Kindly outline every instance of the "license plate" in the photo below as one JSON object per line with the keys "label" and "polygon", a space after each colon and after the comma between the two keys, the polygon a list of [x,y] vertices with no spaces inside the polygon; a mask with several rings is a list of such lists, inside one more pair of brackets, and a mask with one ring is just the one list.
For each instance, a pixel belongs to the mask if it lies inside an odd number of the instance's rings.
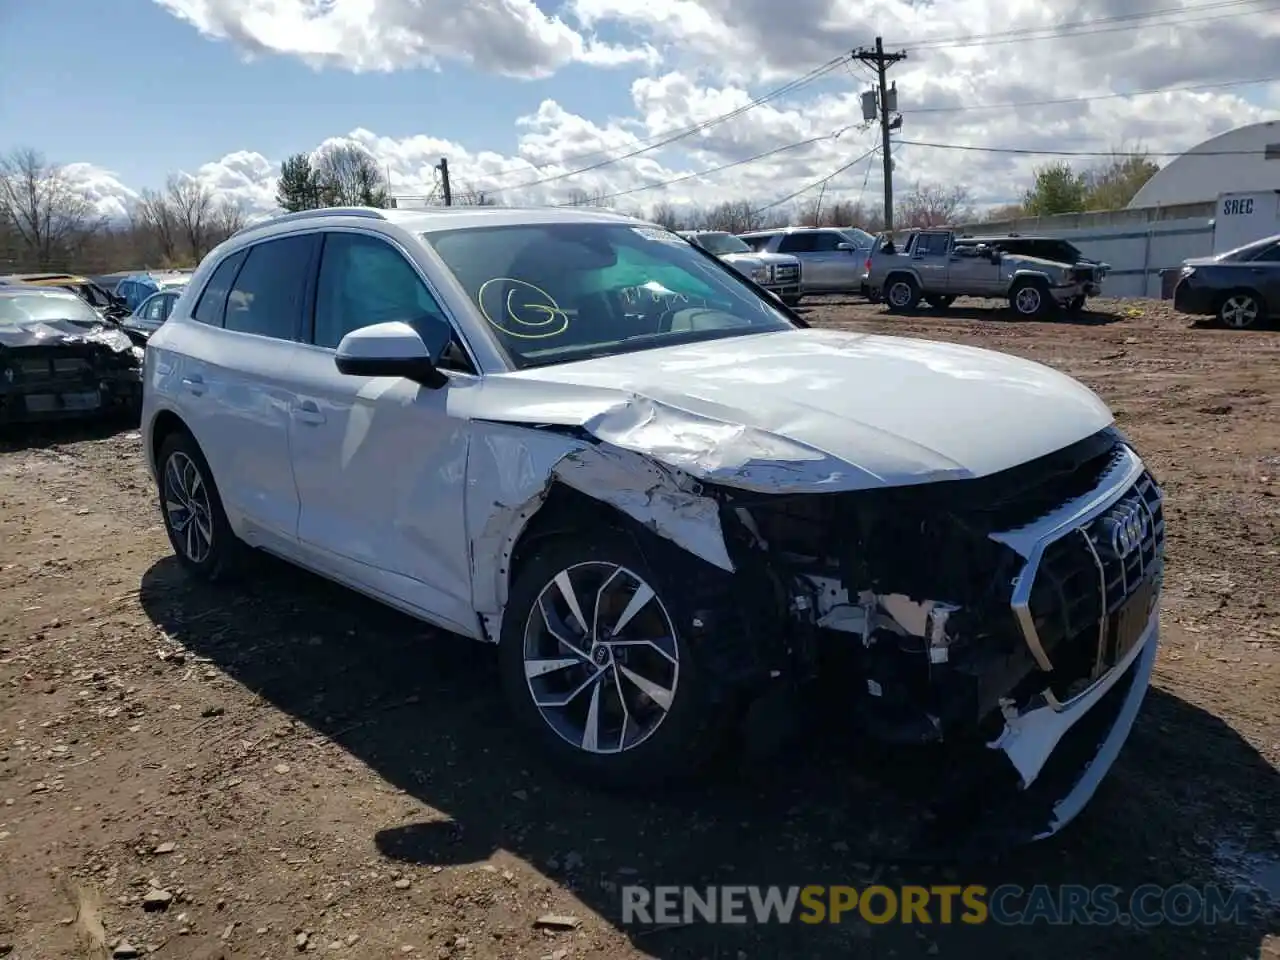
{"label": "license plate", "polygon": [[87,411],[97,409],[102,401],[97,391],[61,394],[42,394],[28,395],[25,399],[26,410],[31,413],[48,413],[62,410],[71,411]]}
{"label": "license plate", "polygon": [[1148,576],[1113,615],[1109,618],[1107,633],[1107,649],[1105,657],[1105,666],[1112,666],[1121,661],[1143,635],[1150,617],[1151,609],[1157,588],[1156,577]]}

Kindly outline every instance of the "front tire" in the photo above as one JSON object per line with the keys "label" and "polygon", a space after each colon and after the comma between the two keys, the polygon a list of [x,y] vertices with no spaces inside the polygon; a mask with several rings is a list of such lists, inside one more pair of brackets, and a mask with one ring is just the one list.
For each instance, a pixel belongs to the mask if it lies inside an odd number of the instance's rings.
{"label": "front tire", "polygon": [[1233,291],[1224,298],[1217,311],[1217,320],[1219,324],[1230,329],[1249,329],[1260,325],[1260,321],[1266,316],[1266,308],[1260,297],[1251,291],[1238,290]]}
{"label": "front tire", "polygon": [[1020,317],[1025,318],[1043,317],[1051,310],[1053,301],[1048,285],[1044,280],[1029,279],[1017,282],[1010,291],[1009,300],[1011,309]]}
{"label": "front tire", "polygon": [[515,719],[561,767],[600,786],[634,788],[689,778],[701,770],[726,740],[731,713],[719,703],[688,634],[698,618],[684,606],[690,590],[656,573],[636,546],[622,534],[565,535],[546,542],[517,570],[503,619],[499,658],[503,690]]}
{"label": "front tire", "polygon": [[210,582],[225,578],[236,571],[246,549],[230,527],[208,464],[194,438],[184,430],[178,430],[164,439],[157,459],[159,495],[165,529],[178,560],[189,573]]}
{"label": "front tire", "polygon": [[801,304],[803,298],[802,295],[784,295],[781,299],[785,305],[791,308],[794,308]]}
{"label": "front tire", "polygon": [[1064,305],[1066,312],[1073,314],[1078,314],[1082,313],[1087,302],[1087,296],[1083,295],[1079,295],[1068,300]]}

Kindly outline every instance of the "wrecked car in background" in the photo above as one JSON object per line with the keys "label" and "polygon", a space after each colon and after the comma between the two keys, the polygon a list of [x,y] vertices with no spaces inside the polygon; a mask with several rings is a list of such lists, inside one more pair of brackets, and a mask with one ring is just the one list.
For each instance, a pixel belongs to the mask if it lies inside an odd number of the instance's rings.
{"label": "wrecked car in background", "polygon": [[38,420],[71,418],[137,409],[141,399],[141,360],[143,351],[75,294],[57,288],[9,284],[0,287],[0,424]]}
{"label": "wrecked car in background", "polygon": [[433,212],[342,208],[293,213],[244,230],[211,252],[145,352],[144,448],[173,550],[190,574],[215,580],[233,571],[247,546],[270,552],[439,626],[497,646],[502,684],[513,714],[544,749],[590,784],[649,785],[698,773],[709,756],[752,724],[764,704],[801,702],[815,681],[839,669],[850,738],[947,749],[985,809],[1011,797],[1020,837],[1049,836],[1080,812],[1117,756],[1147,690],[1157,644],[1164,536],[1161,490],[1098,396],[1067,376],[1030,361],[954,344],[812,329],[668,229],[598,210],[461,208]]}
{"label": "wrecked car in background", "polygon": [[787,306],[797,306],[801,300],[801,263],[797,257],[768,252],[756,252],[742,240],[731,233],[720,231],[687,231],[680,234],[781,299]]}

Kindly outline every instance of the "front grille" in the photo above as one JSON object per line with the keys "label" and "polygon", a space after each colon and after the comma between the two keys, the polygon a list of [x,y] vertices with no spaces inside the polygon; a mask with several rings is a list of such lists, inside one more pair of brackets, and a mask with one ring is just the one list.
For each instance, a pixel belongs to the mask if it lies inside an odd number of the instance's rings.
{"label": "front grille", "polygon": [[1074,502],[1080,509],[1074,513],[1066,503],[1064,519],[1056,524],[1051,516],[1020,531],[995,536],[1028,558],[1011,602],[1025,638],[1043,669],[1053,671],[1054,686],[1066,691],[1073,684],[1095,678],[1126,652],[1115,648],[1122,632],[1131,638],[1134,615],[1143,625],[1150,610],[1126,610],[1128,600],[1142,606],[1141,596],[1155,597],[1162,571],[1165,531],[1161,492],[1155,481],[1131,452],[1123,450],[1121,457],[1101,478],[1094,492]]}
{"label": "front grille", "polygon": [[1088,266],[1078,266],[1072,269],[1072,276],[1076,281],[1085,282],[1094,280],[1095,276],[1095,268]]}
{"label": "front grille", "polygon": [[774,268],[774,281],[778,283],[786,283],[798,280],[800,273],[800,269],[798,265],[779,265]]}
{"label": "front grille", "polygon": [[13,375],[10,382],[16,383],[81,382],[92,379],[94,375],[94,368],[89,358],[84,356],[68,355],[64,352],[52,352],[39,348],[27,348],[8,366]]}

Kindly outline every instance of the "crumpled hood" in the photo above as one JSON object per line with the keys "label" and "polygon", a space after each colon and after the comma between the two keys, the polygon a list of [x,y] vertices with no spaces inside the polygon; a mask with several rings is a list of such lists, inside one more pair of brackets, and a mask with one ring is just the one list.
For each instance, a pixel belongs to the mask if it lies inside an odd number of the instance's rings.
{"label": "crumpled hood", "polygon": [[456,413],[480,419],[580,427],[601,441],[640,453],[706,481],[762,491],[862,489],[984,476],[1053,452],[1110,425],[1114,419],[1105,404],[1082,384],[1046,366],[992,351],[922,340],[809,329],[728,338],[694,345],[668,347],[488,377],[457,397]]}
{"label": "crumpled hood", "polygon": [[92,343],[99,344],[117,353],[125,352],[133,346],[132,341],[121,330],[105,325],[87,326],[64,320],[22,322],[18,324],[0,323],[0,347],[13,348],[67,344]]}

